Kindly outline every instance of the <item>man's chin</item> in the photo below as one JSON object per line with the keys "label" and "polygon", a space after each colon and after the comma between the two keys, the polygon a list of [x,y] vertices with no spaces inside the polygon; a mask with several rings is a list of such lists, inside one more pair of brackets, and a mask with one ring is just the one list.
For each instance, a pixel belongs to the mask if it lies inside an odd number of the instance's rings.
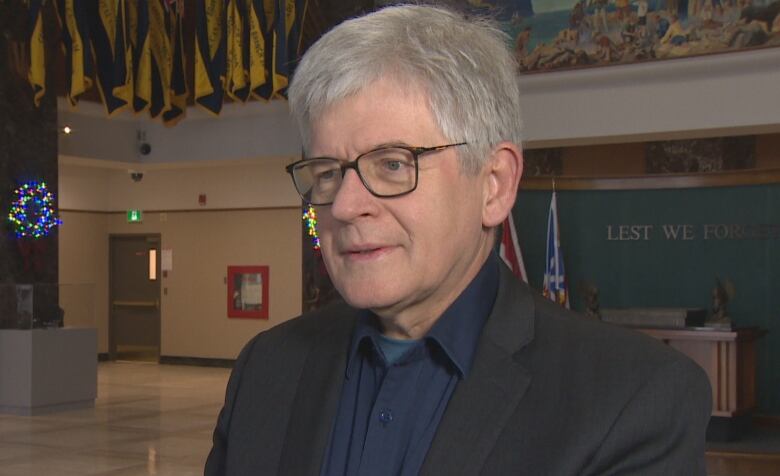
{"label": "man's chin", "polygon": [[378,295],[376,288],[372,289],[368,289],[361,291],[357,291],[353,288],[348,292],[339,292],[348,305],[358,309],[367,309],[375,312],[385,309],[392,308],[397,301],[388,296]]}

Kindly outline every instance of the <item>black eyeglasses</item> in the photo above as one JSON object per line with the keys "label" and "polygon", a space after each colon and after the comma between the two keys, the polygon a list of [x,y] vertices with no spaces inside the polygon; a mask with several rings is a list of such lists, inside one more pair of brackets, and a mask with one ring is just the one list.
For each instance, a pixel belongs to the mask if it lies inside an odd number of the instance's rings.
{"label": "black eyeglasses", "polygon": [[291,175],[296,189],[304,201],[313,205],[327,205],[333,203],[347,169],[354,169],[367,190],[375,196],[387,198],[408,194],[416,189],[418,180],[418,157],[424,154],[466,144],[466,142],[462,142],[430,147],[391,146],[375,149],[360,155],[353,161],[324,157],[303,159],[287,166],[286,171]]}

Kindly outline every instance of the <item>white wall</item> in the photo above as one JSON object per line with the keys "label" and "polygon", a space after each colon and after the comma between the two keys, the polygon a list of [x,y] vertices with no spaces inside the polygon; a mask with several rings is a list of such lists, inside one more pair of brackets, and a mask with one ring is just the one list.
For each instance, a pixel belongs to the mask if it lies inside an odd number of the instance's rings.
{"label": "white wall", "polygon": [[769,48],[757,51],[712,55],[692,58],[650,62],[642,64],[592,68],[576,71],[534,74],[523,77],[523,101],[527,142],[532,147],[642,141],[646,140],[703,137],[775,132],[780,131],[780,48]]}
{"label": "white wall", "polygon": [[[166,127],[158,121],[149,119],[145,112],[135,116],[127,112],[116,113],[109,120],[102,105],[84,102],[74,109],[61,97],[59,101],[58,120],[60,126],[69,125],[74,131],[69,135],[60,134],[58,152],[62,155],[123,162],[149,163],[183,162],[244,159],[262,157],[294,157],[300,155],[300,142],[289,117],[287,103],[281,100],[266,102],[252,101],[246,104],[231,103],[225,104],[219,117],[215,117],[196,107],[188,107],[187,116],[175,126]],[[143,133],[145,142],[151,145],[151,153],[142,156],[138,151],[138,131]]]}

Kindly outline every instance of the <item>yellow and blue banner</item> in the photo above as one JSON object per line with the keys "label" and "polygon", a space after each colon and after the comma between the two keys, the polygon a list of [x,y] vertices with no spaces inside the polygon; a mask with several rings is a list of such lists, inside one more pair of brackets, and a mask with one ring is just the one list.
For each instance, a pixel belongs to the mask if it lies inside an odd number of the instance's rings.
{"label": "yellow and blue banner", "polygon": [[91,87],[93,70],[92,57],[89,50],[90,37],[89,24],[86,14],[87,0],[57,0],[56,4],[59,19],[62,29],[62,39],[66,57],[66,94],[72,106],[76,106],[79,96]]}
{"label": "yellow and blue banner", "polygon": [[249,0],[248,4],[247,21],[249,33],[249,46],[248,50],[249,62],[249,85],[252,96],[265,100],[269,100],[273,94],[273,84],[271,78],[271,72],[273,68],[273,32],[269,19],[273,18],[273,0]]}
{"label": "yellow and blue banner", "polygon": [[163,3],[164,0],[149,0],[149,47],[151,54],[151,101],[149,107],[150,116],[154,118],[171,109],[171,99],[168,93],[171,76],[171,68],[173,61],[173,57],[168,30],[169,23]]}
{"label": "yellow and blue banner", "polygon": [[170,97],[170,109],[163,112],[163,122],[169,126],[174,125],[185,116],[186,112],[188,92],[185,77],[185,60],[183,34],[183,1],[171,3],[170,8],[169,19],[171,35],[172,62],[170,72],[170,77],[168,93]]}
{"label": "yellow and blue banner", "polygon": [[132,71],[128,72],[125,55],[127,51],[124,44],[124,1],[110,0],[86,1],[87,16],[89,20],[91,51],[95,58],[97,86],[108,114],[111,115],[129,104],[132,87]]}
{"label": "yellow and blue banner", "polygon": [[276,8],[274,20],[273,80],[273,96],[286,97],[286,91],[299,51],[302,37],[301,31],[307,3],[305,0],[276,0]]}
{"label": "yellow and blue banner", "polygon": [[152,102],[152,56],[150,42],[150,33],[149,0],[128,0],[128,36],[131,42],[133,71],[135,80],[133,94],[133,110],[137,113],[146,110]]}
{"label": "yellow and blue banner", "polygon": [[227,43],[226,38],[226,3],[222,0],[197,0],[196,7],[195,69],[195,102],[214,114],[220,114],[224,95],[223,82],[225,78],[227,65],[226,58]]}
{"label": "yellow and blue banner", "polygon": [[28,7],[29,36],[28,40],[30,49],[29,53],[30,57],[30,68],[28,76],[29,81],[33,90],[35,107],[39,106],[42,98],[46,92],[45,77],[46,72],[45,65],[45,44],[43,22],[42,14],[43,0],[30,0]]}
{"label": "yellow and blue banner", "polygon": [[249,43],[250,28],[248,22],[250,18],[247,14],[248,0],[228,0],[226,15],[226,25],[227,29],[226,36],[226,66],[225,89],[227,94],[236,101],[245,102],[250,94],[250,85],[248,80],[249,62],[249,51],[252,47]]}

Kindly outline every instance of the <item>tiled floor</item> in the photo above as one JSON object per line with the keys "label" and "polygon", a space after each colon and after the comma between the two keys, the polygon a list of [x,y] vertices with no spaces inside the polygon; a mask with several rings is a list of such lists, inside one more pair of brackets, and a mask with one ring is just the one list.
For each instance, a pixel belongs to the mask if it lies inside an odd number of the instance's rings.
{"label": "tiled floor", "polygon": [[98,370],[98,396],[94,408],[29,417],[0,415],[0,476],[54,475],[69,476],[101,475],[108,476],[150,475],[163,476],[200,475],[211,444],[211,435],[224,395],[229,369],[117,362],[100,364]]}

